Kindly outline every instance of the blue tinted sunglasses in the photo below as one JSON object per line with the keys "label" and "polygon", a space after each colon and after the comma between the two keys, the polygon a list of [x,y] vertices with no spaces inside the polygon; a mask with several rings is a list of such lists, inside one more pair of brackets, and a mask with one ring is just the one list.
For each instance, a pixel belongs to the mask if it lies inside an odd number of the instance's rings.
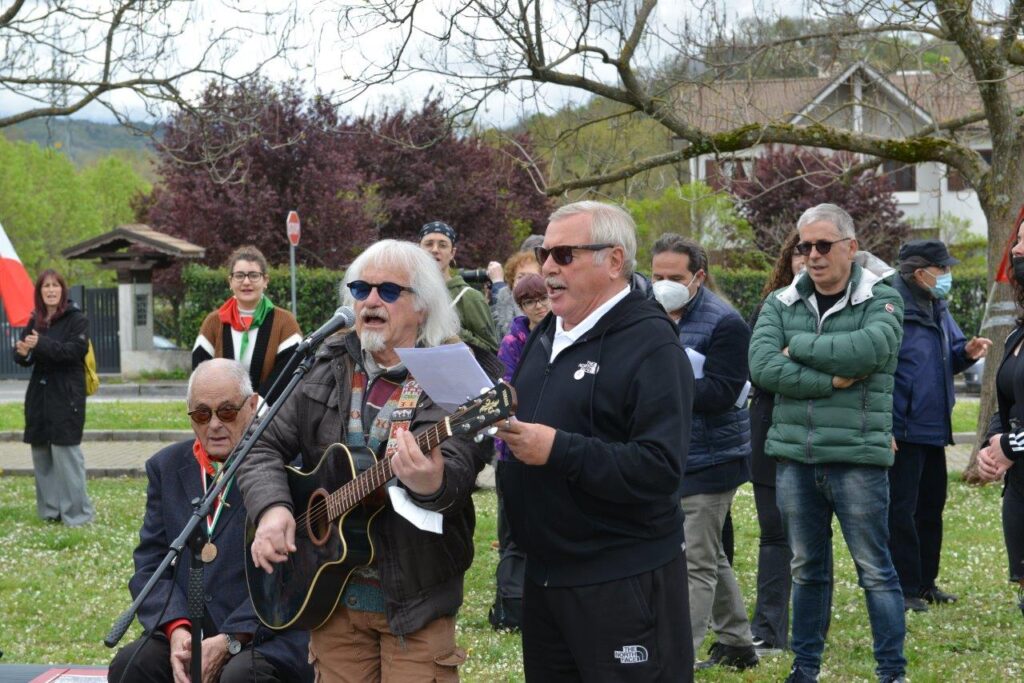
{"label": "blue tinted sunglasses", "polygon": [[376,288],[380,299],[386,303],[393,303],[399,298],[403,291],[414,292],[413,288],[400,285],[392,282],[374,283],[369,283],[361,280],[357,280],[346,284],[354,299],[358,301],[363,301],[367,299],[373,289]]}

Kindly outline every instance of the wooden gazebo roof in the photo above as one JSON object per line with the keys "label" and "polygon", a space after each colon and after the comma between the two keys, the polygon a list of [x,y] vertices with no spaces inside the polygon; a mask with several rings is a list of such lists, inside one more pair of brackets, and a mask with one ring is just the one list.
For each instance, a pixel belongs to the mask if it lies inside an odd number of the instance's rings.
{"label": "wooden gazebo roof", "polygon": [[62,253],[67,259],[82,259],[99,260],[102,267],[123,270],[151,270],[169,266],[177,259],[202,259],[206,253],[204,248],[179,238],[155,230],[145,224],[128,224],[118,226],[113,230],[64,249]]}

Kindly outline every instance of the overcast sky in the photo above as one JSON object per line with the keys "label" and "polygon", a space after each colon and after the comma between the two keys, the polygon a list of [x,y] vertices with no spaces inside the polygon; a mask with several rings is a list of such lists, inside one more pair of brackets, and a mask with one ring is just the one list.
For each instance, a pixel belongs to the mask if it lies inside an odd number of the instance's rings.
{"label": "overcast sky", "polygon": [[[353,45],[339,38],[328,8],[334,5],[329,0],[267,0],[264,6],[270,9],[276,6],[294,11],[293,41],[304,46],[295,51],[287,62],[276,61],[261,71],[274,81],[297,77],[306,82],[310,90],[318,88],[326,92],[345,92],[352,84],[346,78],[346,73],[357,73],[364,69],[361,53],[379,59],[391,36],[386,37],[377,32]],[[195,15],[182,39],[184,58],[196,53],[206,42],[205,36],[225,28],[263,31],[263,20],[257,15],[242,16],[225,9],[225,4],[232,5],[236,0],[206,0],[189,5]],[[431,89],[444,88],[440,79],[424,75],[395,84],[379,85],[347,103],[345,113],[358,115],[366,111],[377,111],[386,105],[419,104]],[[510,125],[524,115],[536,111],[537,104],[508,97],[493,96],[478,115],[478,122],[493,125]],[[661,2],[656,10],[654,23],[675,30],[698,12],[689,1],[668,0]],[[234,61],[234,68],[249,68],[273,50],[268,38],[248,39]],[[118,91],[110,96],[117,106],[127,108],[137,120],[147,117],[135,94]],[[729,0],[719,3],[719,10],[731,20],[750,13],[754,4],[751,0]],[[572,90],[548,88],[545,92],[545,103],[548,108],[556,108],[567,101],[578,102],[582,97]],[[112,122],[113,115],[101,105],[93,104],[76,114],[75,118]],[[25,109],[25,102],[8,95],[0,95],[0,113],[9,114]],[[183,90],[193,95],[201,89],[204,80],[197,76],[183,84]],[[421,39],[414,49],[431,51],[431,40]],[[429,26],[430,16],[421,11],[417,19]],[[657,61],[660,57],[655,53],[650,59]]]}

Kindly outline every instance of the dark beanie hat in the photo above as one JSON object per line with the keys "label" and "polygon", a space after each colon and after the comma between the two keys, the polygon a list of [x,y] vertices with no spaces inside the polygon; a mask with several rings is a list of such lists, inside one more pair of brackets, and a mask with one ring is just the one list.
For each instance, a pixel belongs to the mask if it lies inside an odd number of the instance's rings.
{"label": "dark beanie hat", "polygon": [[513,292],[513,298],[518,306],[523,300],[546,298],[547,294],[544,278],[537,274],[532,273],[523,277],[515,286]]}
{"label": "dark beanie hat", "polygon": [[448,238],[454,246],[457,240],[457,232],[449,225],[442,221],[433,221],[422,226],[419,232],[419,238],[421,239],[429,234],[436,233],[442,234]]}

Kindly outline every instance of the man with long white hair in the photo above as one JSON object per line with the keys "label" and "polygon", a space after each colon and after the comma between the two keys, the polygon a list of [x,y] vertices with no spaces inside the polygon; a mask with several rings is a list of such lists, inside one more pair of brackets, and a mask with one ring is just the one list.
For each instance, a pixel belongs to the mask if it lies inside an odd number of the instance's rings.
{"label": "man with long white hair", "polygon": [[336,334],[324,342],[311,369],[268,427],[240,470],[239,480],[249,512],[258,524],[250,555],[255,566],[270,574],[296,550],[294,506],[286,479],[285,464],[299,453],[305,471],[314,468],[327,447],[336,442],[367,448],[388,458],[399,485],[417,506],[443,514],[442,534],[422,530],[398,514],[388,501],[368,528],[373,551],[368,565],[353,570],[331,616],[311,632],[310,655],[321,681],[428,680],[458,680],[457,668],[466,655],[455,643],[455,618],[463,596],[463,575],[472,562],[475,515],[470,493],[490,447],[457,435],[424,454],[414,436],[446,418],[444,412],[421,390],[400,361],[395,349],[419,346],[433,347],[457,338],[459,319],[451,306],[443,278],[431,256],[413,243],[384,240],[365,250],[348,269],[344,284],[346,303],[352,304],[357,315],[354,332]]}

